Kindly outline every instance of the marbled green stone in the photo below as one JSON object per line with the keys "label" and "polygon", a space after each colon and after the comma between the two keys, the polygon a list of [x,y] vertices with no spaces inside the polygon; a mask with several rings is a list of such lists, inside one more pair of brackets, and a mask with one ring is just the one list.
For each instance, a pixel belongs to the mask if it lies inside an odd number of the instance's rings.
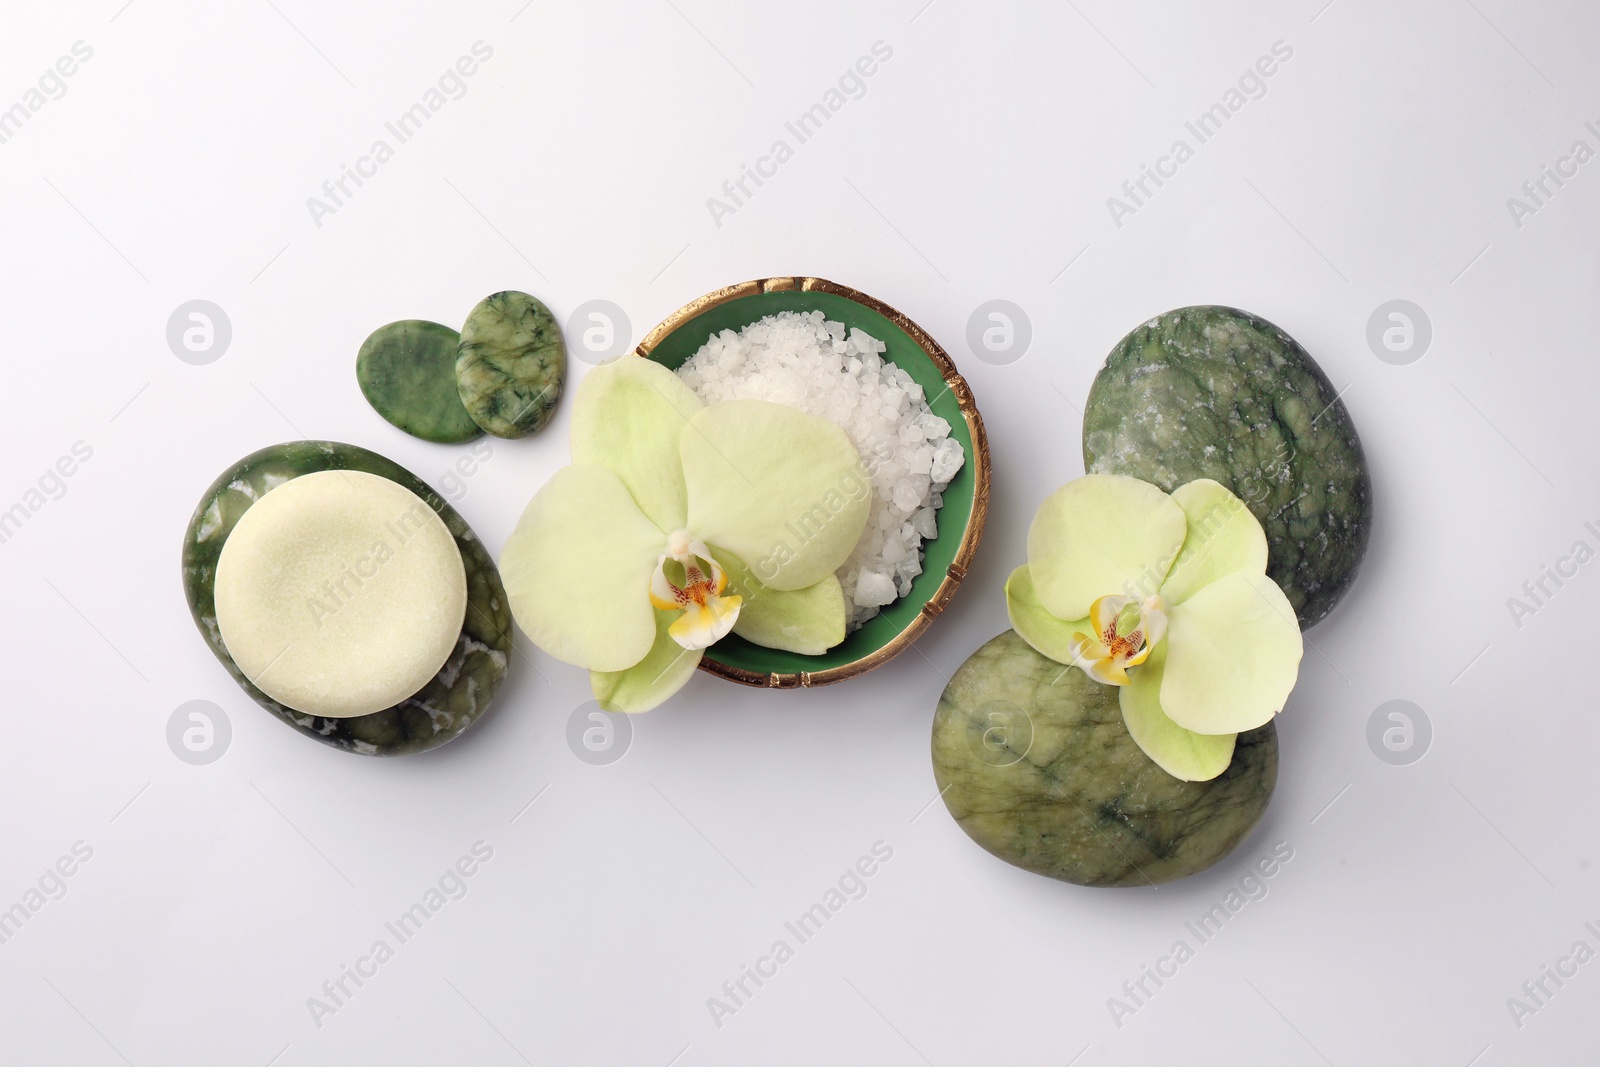
{"label": "marbled green stone", "polygon": [[472,309],[462,329],[455,375],[460,397],[472,419],[492,436],[517,439],[538,431],[550,420],[560,396],[565,372],[566,350],[561,330],[548,308],[531,295],[507,290],[486,298]]}
{"label": "marbled green stone", "polygon": [[1085,470],[1134,476],[1170,491],[1196,478],[1214,479],[1242,498],[1264,527],[1269,546],[1269,574],[1285,592],[1305,628],[1325,616],[1352,584],[1368,543],[1372,521],[1372,485],[1363,450],[1349,413],[1323,371],[1299,344],[1271,323],[1231,307],[1195,306],[1168,312],[1138,327],[1113,349],[1090,390],[1082,424]]}
{"label": "marbled green stone", "polygon": [[965,832],[989,852],[1024,869],[1084,886],[1131,886],[1163,883],[1204,870],[1230,853],[1258,821],[1271,796],[1277,776],[1277,739],[1273,723],[1239,736],[1232,765],[1213,781],[1190,783],[1171,777],[1143,754],[1123,724],[1116,690],[1038,654],[1011,630],[983,645],[958,669],[940,699],[933,726],[932,750],[935,779],[948,809]]}
{"label": "marbled green stone", "polygon": [[413,436],[439,443],[458,443],[472,440],[484,432],[466,411],[457,387],[456,370],[460,338],[456,330],[426,320],[402,320],[382,326],[368,337],[357,354],[357,376],[362,392],[373,408],[388,422]]}
{"label": "marbled green stone", "polygon": [[[505,676],[513,645],[509,604],[494,562],[462,517],[434,491],[406,469],[380,455],[353,445],[318,441],[297,441],[261,449],[236,463],[208,488],[186,530],[182,564],[185,593],[195,622],[207,644],[237,682],[259,704],[297,730],[337,748],[368,755],[401,755],[436,747],[456,737],[484,713]],[[353,718],[328,718],[302,713],[278,703],[251,684],[234,663],[219,633],[214,602],[215,569],[226,539],[243,514],[265,493],[297,476],[332,469],[363,471],[390,479],[415,493],[437,512],[461,550],[468,586],[468,599],[463,628],[456,647],[437,675],[412,697],[388,709]]]}

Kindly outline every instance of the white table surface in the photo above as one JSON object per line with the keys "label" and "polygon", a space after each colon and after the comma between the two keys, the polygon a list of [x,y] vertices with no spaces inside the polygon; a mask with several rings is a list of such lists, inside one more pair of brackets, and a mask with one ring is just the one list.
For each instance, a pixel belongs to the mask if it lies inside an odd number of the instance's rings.
{"label": "white table surface", "polygon": [[[1580,542],[1600,550],[1594,330],[1600,161],[1561,163],[1579,139],[1600,150],[1600,10],[1589,4],[1464,0],[1187,4],[816,3],[742,8],[714,0],[314,5],[301,0],[100,0],[8,7],[0,23],[0,106],[29,110],[0,147],[5,423],[0,505],[42,503],[0,547],[9,728],[0,762],[0,908],[43,902],[0,948],[0,1059],[9,1064],[979,1064],[1573,1064],[1593,1062],[1600,961],[1525,994],[1581,940],[1600,950],[1595,787],[1599,562],[1586,562],[1530,614],[1507,605]],[[299,436],[351,441],[390,455],[438,487],[464,450],[407,439],[365,406],[351,372],[356,346],[379,323],[414,316],[454,322],[489,291],[527,288],[563,317],[593,298],[624,308],[634,340],[686,300],[736,280],[780,274],[829,276],[899,306],[949,347],[974,388],[993,443],[995,504],[969,585],[914,650],[865,678],[817,692],[761,693],[699,675],[670,705],[639,719],[623,759],[592,767],[568,749],[568,717],[589,698],[586,677],[527,646],[493,712],[461,740],[421,758],[364,760],[313,743],[266,715],[234,686],[193,629],[177,573],[183,524],[208,481],[249,450]],[[1107,349],[1145,317],[1189,303],[1229,303],[1271,318],[1315,354],[1357,420],[1375,480],[1377,525],[1358,585],[1310,640],[1298,687],[1281,721],[1280,785],[1262,824],[1231,858],[1201,876],[1154,890],[1090,891],[1015,870],[980,851],[935,803],[928,728],[944,679],[1006,622],[1001,589],[1038,501],[1081,471],[1079,406]],[[543,437],[495,444],[457,505],[496,552],[534,489],[566,460],[567,403]],[[730,1017],[707,1008],[877,841],[893,858]],[[1266,888],[1130,1015],[1109,1005],[1276,846],[1293,851]],[[966,343],[969,316],[992,298],[1024,308],[1033,339],[1013,363],[981,361]],[[1393,766],[1368,747],[1368,719],[1388,700],[1412,701],[1432,726],[1425,757]],[[179,360],[165,338],[174,309],[200,298],[224,310],[232,343],[204,366]],[[191,699],[219,706],[232,732],[221,759],[191,766],[168,748],[168,719]],[[1397,298],[1423,308],[1433,336],[1420,360],[1381,361],[1366,340],[1373,311]],[[479,841],[493,857],[404,945],[385,929]],[[384,130],[480,40],[492,54],[404,145]],[[1292,54],[1205,144],[1186,129],[1278,43]],[[892,53],[804,144],[786,129],[876,44]],[[1130,214],[1106,204],[1182,137],[1195,151]],[[329,214],[306,205],[382,137],[394,153]],[[307,1005],[382,938],[395,953],[329,1014]],[[793,155],[729,212],[706,203],[784,139]],[[53,900],[27,896],[74,847],[89,853]],[[1521,189],[1548,165],[1576,172],[1533,202]],[[59,484],[45,474],[78,443],[93,454]],[[45,76],[82,41],[71,78]]]}

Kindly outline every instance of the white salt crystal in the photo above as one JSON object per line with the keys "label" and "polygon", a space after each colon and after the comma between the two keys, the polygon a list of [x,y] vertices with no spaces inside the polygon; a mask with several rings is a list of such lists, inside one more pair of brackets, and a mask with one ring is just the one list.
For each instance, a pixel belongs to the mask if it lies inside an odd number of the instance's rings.
{"label": "white salt crystal", "polygon": [[965,461],[964,451],[955,439],[946,438],[935,452],[930,473],[933,481],[947,484],[963,466]]}
{"label": "white salt crystal", "polygon": [[887,576],[872,571],[868,571],[861,574],[856,586],[854,601],[860,607],[881,607],[893,602],[898,597],[893,581]]}
{"label": "white salt crystal", "polygon": [[950,429],[948,422],[942,418],[928,411],[918,415],[915,422],[917,428],[927,440],[935,442],[945,439],[949,435]]}

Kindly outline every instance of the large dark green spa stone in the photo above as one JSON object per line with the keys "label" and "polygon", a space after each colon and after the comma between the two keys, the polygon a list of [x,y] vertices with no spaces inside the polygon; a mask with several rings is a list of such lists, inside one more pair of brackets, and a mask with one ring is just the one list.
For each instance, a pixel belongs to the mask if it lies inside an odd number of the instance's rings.
{"label": "large dark green spa stone", "polygon": [[1247,504],[1263,526],[1269,543],[1269,575],[1281,586],[1306,628],[1326,615],[1351,585],[1367,547],[1372,521],[1372,486],[1362,447],[1348,411],[1322,370],[1302,347],[1272,323],[1234,308],[1195,306],[1171,311],[1143,324],[1116,345],[1093,383],[1083,416],[1083,450],[1086,471],[1131,475],[1170,491],[1196,478],[1210,478],[1228,487]]}
{"label": "large dark green spa stone", "polygon": [[[183,584],[191,612],[204,639],[238,684],[261,706],[299,731],[336,748],[367,755],[402,755],[436,747],[458,736],[484,713],[505,677],[512,645],[512,625],[507,598],[494,562],[462,517],[432,489],[405,468],[382,456],[357,446],[323,441],[298,441],[264,448],[244,458],[222,474],[205,493],[185,533],[182,564]],[[230,656],[217,624],[214,590],[217,563],[226,540],[243,514],[268,491],[294,478],[321,470],[357,470],[387,478],[414,492],[439,514],[461,551],[468,588],[467,609],[458,643],[439,673],[412,697],[390,708],[355,718],[330,718],[301,713],[272,699],[249,682]]]}
{"label": "large dark green spa stone", "polygon": [[518,439],[541,430],[551,417],[561,394],[566,364],[565,343],[558,323],[544,303],[525,293],[506,291],[488,296],[471,310],[463,326],[455,374],[460,397],[472,419],[492,436]]}
{"label": "large dark green spa stone", "polygon": [[1230,853],[1258,822],[1276,785],[1278,745],[1273,723],[1239,736],[1232,764],[1212,782],[1182,782],[1160,769],[1137,747],[1123,724],[1116,690],[1040,655],[1011,630],[986,643],[958,669],[940,699],[933,726],[932,751],[935,779],[948,809],[968,836],[997,857],[1030,871],[1085,886],[1112,887],[1160,884],[1202,871]]}
{"label": "large dark green spa stone", "polygon": [[387,422],[414,436],[437,443],[460,443],[479,437],[484,431],[471,419],[460,397],[456,380],[456,365],[459,352],[459,333],[447,326],[423,320],[402,320],[384,325],[367,337],[357,356],[357,378],[364,397]]}

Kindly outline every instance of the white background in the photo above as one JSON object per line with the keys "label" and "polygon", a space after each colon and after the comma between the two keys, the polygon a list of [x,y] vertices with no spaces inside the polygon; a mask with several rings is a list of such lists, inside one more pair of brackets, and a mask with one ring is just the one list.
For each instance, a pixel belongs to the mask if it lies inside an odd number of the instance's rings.
{"label": "white background", "polygon": [[[1516,625],[1506,602],[1581,539],[1597,549],[1594,312],[1600,162],[1590,163],[1518,227],[1506,202],[1600,120],[1600,11],[1587,4],[1468,0],[1183,4],[822,3],[739,7],[717,0],[318,5],[299,0],[7,3],[0,32],[0,107],[10,106],[80,39],[94,55],[0,150],[4,419],[0,510],[19,501],[78,440],[94,455],[0,550],[8,724],[0,764],[0,908],[11,906],[79,840],[94,854],[0,951],[0,1059],[9,1064],[978,1064],[1570,1064],[1594,1062],[1600,962],[1591,962],[1518,1026],[1506,1002],[1600,923],[1595,818],[1597,562]],[[915,650],[864,678],[819,692],[764,693],[699,676],[669,705],[636,721],[631,751],[610,767],[581,763],[565,740],[588,679],[526,645],[492,714],[448,748],[402,760],[361,759],[312,743],[258,709],[233,685],[192,627],[177,572],[183,526],[209,480],[248,451],[298,436],[352,441],[392,456],[437,486],[465,450],[408,439],[365,406],[352,374],[356,347],[376,325],[411,316],[455,323],[486,293],[522,287],[565,316],[597,297],[625,307],[636,339],[678,305],[720,285],[777,273],[829,276],[899,306],[948,347],[972,384],[993,443],[995,499],[968,586]],[[1129,329],[1165,308],[1215,301],[1256,311],[1300,339],[1344,393],[1374,470],[1377,528],[1356,589],[1310,637],[1298,688],[1282,718],[1280,786],[1260,828],[1212,872],[1158,889],[1085,890],[1010,868],[973,845],[934,800],[928,728],[944,679],[1006,623],[1001,590],[1038,501],[1081,471],[1078,407],[1105,352]],[[541,437],[498,443],[456,505],[496,552],[533,491],[566,460],[566,405]],[[469,887],[319,1027],[306,1004],[479,839],[494,850]],[[720,1029],[706,1003],[880,839],[894,858]],[[416,137],[319,227],[305,205],[479,39],[494,55]],[[1280,40],[1294,54],[1208,144],[1119,228],[1105,203]],[[1294,857],[1209,945],[1119,1027],[1107,1005],[1279,841]],[[893,58],[749,200],[716,225],[706,204],[879,41]],[[1380,762],[1365,740],[1368,716],[1391,699],[1413,700],[1433,724],[1431,750],[1409,767]],[[1368,316],[1396,297],[1425,308],[1435,336],[1420,362],[1390,366],[1367,346]],[[1010,366],[979,361],[965,341],[969,315],[994,297],[1027,309],[1032,347]],[[181,363],[164,338],[169,314],[196,297],[225,309],[234,340],[212,365]],[[200,698],[226,710],[232,746],[208,767],[181,763],[165,740],[173,709]]]}

